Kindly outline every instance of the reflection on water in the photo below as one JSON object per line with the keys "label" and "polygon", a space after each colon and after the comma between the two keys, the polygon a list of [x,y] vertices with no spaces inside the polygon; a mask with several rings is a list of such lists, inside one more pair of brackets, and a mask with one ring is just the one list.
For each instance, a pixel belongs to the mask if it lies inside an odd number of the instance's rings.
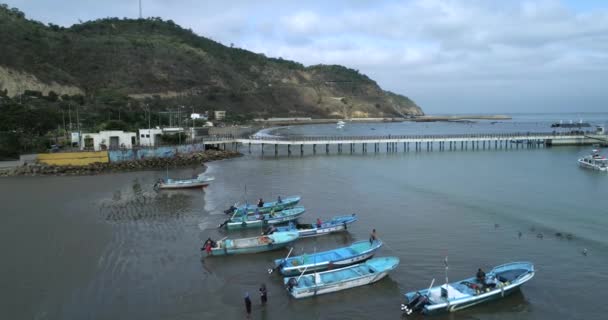
{"label": "reflection on water", "polygon": [[[404,292],[427,287],[432,279],[444,278],[443,258],[449,254],[451,280],[472,276],[478,267],[488,268],[514,260],[533,260],[537,271],[535,278],[510,297],[436,319],[605,319],[602,285],[608,281],[607,197],[608,177],[578,169],[575,160],[589,148],[566,147],[550,149],[437,152],[354,155],[326,155],[283,158],[252,156],[212,163],[209,169],[217,179],[206,189],[153,192],[152,185],[164,172],[136,172],[85,177],[30,177],[0,179],[3,210],[0,226],[0,248],[4,256],[0,268],[0,308],[7,319],[240,319],[244,317],[243,296],[246,291],[252,295],[254,319],[398,319]],[[205,238],[246,237],[260,234],[260,228],[227,233],[216,226],[227,217],[221,212],[237,200],[275,197],[299,194],[307,211],[300,221],[307,223],[337,215],[357,213],[359,220],[344,233],[296,241],[292,255],[327,250],[367,239],[373,227],[385,244],[377,255],[400,257],[400,266],[385,279],[372,285],[303,300],[289,299],[277,273],[266,273],[275,259],[286,257],[288,250],[241,256],[203,258],[200,248]],[[269,304],[263,308],[256,293],[262,282],[268,287]],[[189,169],[171,171],[171,176],[188,175]]]}

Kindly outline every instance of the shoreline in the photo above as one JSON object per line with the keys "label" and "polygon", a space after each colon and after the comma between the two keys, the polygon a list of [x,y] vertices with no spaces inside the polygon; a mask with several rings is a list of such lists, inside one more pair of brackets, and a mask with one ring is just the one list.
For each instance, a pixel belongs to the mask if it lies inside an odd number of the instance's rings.
{"label": "shoreline", "polygon": [[447,121],[472,120],[512,120],[512,117],[507,115],[425,115],[421,116],[413,116],[410,118],[395,117],[381,118],[372,118],[330,119],[314,119],[272,120],[263,120],[255,121],[254,123],[263,125],[273,126],[309,125],[310,124],[333,124],[339,121],[343,121],[357,123],[372,123],[395,122],[424,122]]}
{"label": "shoreline", "polygon": [[235,158],[243,155],[239,152],[226,150],[206,150],[206,151],[187,154],[182,154],[169,158],[152,158],[129,161],[101,163],[95,163],[83,166],[64,166],[48,165],[37,163],[13,168],[8,170],[0,171],[0,177],[31,176],[88,176],[111,173],[142,171],[153,169],[163,169],[169,166],[173,168],[180,167],[186,167],[194,165],[201,165],[205,167],[205,163],[213,161]]}

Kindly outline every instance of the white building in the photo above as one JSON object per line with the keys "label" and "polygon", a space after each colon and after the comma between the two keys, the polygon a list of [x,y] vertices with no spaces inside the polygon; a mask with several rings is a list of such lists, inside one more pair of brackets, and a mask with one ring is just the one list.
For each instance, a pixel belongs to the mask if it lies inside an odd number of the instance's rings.
{"label": "white building", "polygon": [[140,129],[138,130],[139,138],[139,145],[144,146],[155,146],[156,144],[161,142],[161,137],[163,133],[163,130],[159,128],[154,128],[152,129]]}
{"label": "white building", "polygon": [[95,151],[111,149],[131,149],[137,142],[137,134],[133,132],[115,131],[101,131],[98,133],[83,133],[80,138],[80,149],[83,150],[96,150]]}
{"label": "white building", "polygon": [[221,120],[225,119],[226,113],[226,111],[214,111],[214,116],[215,120]]}

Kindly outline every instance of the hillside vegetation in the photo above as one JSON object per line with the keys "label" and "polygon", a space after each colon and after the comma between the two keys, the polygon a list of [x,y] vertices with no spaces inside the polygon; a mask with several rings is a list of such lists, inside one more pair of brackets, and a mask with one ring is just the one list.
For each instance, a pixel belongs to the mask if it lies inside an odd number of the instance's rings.
{"label": "hillside vegetation", "polygon": [[226,110],[229,117],[236,121],[260,117],[299,116],[326,117],[388,117],[423,114],[421,109],[407,97],[382,90],[373,80],[355,70],[336,65],[318,65],[306,67],[299,63],[279,58],[270,58],[263,55],[221,44],[179,26],[170,20],[164,21],[160,18],[134,19],[107,18],[77,24],[67,28],[26,19],[25,14],[17,9],[0,5],[0,49],[0,89],[4,96],[0,101],[24,104],[24,99],[18,99],[26,90],[58,98],[45,99],[49,104],[39,103],[28,108],[67,112],[67,102],[80,101],[80,111],[85,115],[81,121],[81,126],[93,129],[108,120],[135,120],[131,125],[144,121],[143,105],[149,106],[153,113],[153,123],[162,122],[156,112],[175,109],[180,104],[196,111]]}

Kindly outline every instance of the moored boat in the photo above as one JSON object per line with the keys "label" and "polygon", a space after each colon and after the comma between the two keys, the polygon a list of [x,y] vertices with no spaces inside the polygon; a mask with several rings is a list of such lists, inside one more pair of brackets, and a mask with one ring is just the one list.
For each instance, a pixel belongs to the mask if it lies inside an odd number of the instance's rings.
{"label": "moored boat", "polygon": [[202,174],[199,174],[196,178],[188,179],[169,179],[171,178],[163,179],[159,179],[154,186],[154,189],[158,190],[165,189],[175,189],[198,188],[204,187],[216,179],[213,177],[206,177]]}
{"label": "moored boat", "polygon": [[361,262],[372,257],[383,244],[381,240],[375,240],[373,241],[365,240],[355,242],[348,246],[326,251],[309,254],[282,259],[275,260],[275,269],[278,269],[283,275],[288,276],[298,275],[304,272],[314,272],[334,268],[338,268]]}
{"label": "moored boat", "polygon": [[333,219],[320,223],[322,224],[294,224],[290,222],[288,226],[283,226],[275,227],[275,231],[289,231],[291,230],[299,232],[301,238],[312,237],[324,235],[328,234],[347,230],[349,224],[357,221],[356,213],[351,215],[338,216],[331,218]]}
{"label": "moored boat", "polygon": [[255,253],[274,250],[286,247],[288,245],[297,239],[299,235],[297,232],[289,231],[287,232],[278,232],[271,235],[266,235],[248,238],[230,239],[225,239],[215,242],[208,240],[202,250],[206,251],[208,255],[217,256],[226,255]]}
{"label": "moored boat", "polygon": [[380,257],[371,259],[366,262],[338,269],[315,273],[302,275],[298,277],[288,277],[284,278],[284,284],[289,294],[295,298],[303,298],[339,291],[369,284],[379,281],[387,275],[392,270],[396,268],[399,263],[399,258],[395,257]]}
{"label": "moored boat", "polygon": [[280,211],[256,215],[245,215],[237,213],[220,225],[220,227],[225,225],[228,230],[236,229],[259,227],[264,227],[273,224],[287,223],[298,218],[305,212],[305,208],[301,206],[299,206],[292,208]]}
{"label": "moored boat", "polygon": [[301,196],[290,196],[276,201],[270,202],[265,202],[261,207],[256,205],[251,204],[247,204],[239,206],[232,206],[224,212],[228,214],[241,213],[246,210],[248,214],[255,214],[256,212],[263,213],[269,213],[273,211],[280,211],[294,206],[298,204],[301,199]]}
{"label": "moored boat", "polygon": [[584,156],[583,158],[578,159],[579,166],[584,168],[596,170],[605,172],[608,171],[608,159],[605,157],[600,155],[598,149],[593,149],[591,155]]}
{"label": "moored boat", "polygon": [[485,279],[481,281],[476,277],[469,278],[458,282],[448,283],[438,286],[423,290],[410,292],[405,294],[406,300],[406,304],[402,304],[401,309],[407,314],[415,313],[430,314],[446,311],[453,312],[492,300],[501,298],[515,291],[522,285],[533,278],[535,274],[533,263],[528,262],[515,262],[497,266],[485,275]]}

